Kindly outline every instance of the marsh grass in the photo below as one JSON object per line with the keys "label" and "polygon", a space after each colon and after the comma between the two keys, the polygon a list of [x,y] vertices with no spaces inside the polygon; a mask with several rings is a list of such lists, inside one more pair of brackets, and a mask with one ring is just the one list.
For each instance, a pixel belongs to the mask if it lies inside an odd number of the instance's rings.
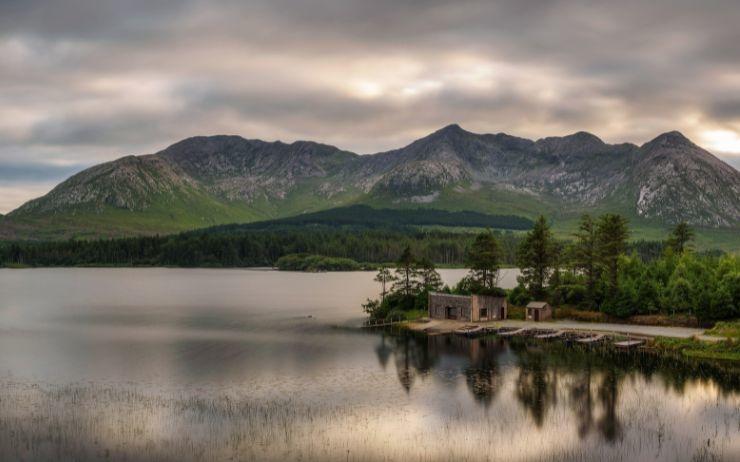
{"label": "marsh grass", "polygon": [[[60,460],[64,461],[129,460],[141,461],[286,460],[342,461],[409,460],[427,461],[530,460],[553,461],[578,460],[636,460],[648,453],[663,455],[654,460],[673,460],[670,449],[698,460],[730,460],[737,448],[732,446],[740,421],[738,411],[722,411],[713,429],[697,429],[697,435],[679,442],[680,433],[672,434],[669,419],[660,413],[661,404],[638,400],[621,410],[621,424],[613,429],[602,429],[598,421],[609,417],[595,412],[594,434],[582,435],[581,445],[567,443],[571,436],[554,427],[579,409],[569,389],[577,385],[577,378],[564,376],[547,405],[551,407],[543,428],[530,418],[522,419],[521,408],[513,402],[495,412],[470,412],[459,406],[435,417],[428,417],[422,426],[408,409],[382,405],[374,406],[346,403],[332,404],[302,401],[295,398],[256,400],[250,397],[248,390],[226,389],[146,389],[130,384],[111,385],[90,383],[63,385],[42,385],[18,381],[0,381],[0,460]],[[515,442],[506,433],[521,423],[529,430],[518,435]],[[501,391],[515,393],[514,379]]]}

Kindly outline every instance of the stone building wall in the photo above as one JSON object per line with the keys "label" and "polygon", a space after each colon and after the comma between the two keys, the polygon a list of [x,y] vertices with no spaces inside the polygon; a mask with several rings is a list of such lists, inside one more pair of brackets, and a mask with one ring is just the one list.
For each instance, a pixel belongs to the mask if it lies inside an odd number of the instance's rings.
{"label": "stone building wall", "polygon": [[[493,320],[506,319],[508,315],[507,309],[508,309],[507,303],[505,297],[500,297],[481,295],[473,295],[473,321],[482,320]],[[480,309],[482,308],[487,309],[487,317],[480,316]],[[501,309],[503,306],[503,316]]]}
{"label": "stone building wall", "polygon": [[448,306],[454,308],[456,315],[455,319],[466,321],[472,321],[472,298],[468,296],[434,293],[429,293],[429,299],[428,303],[429,309],[429,317],[433,319],[447,319]]}

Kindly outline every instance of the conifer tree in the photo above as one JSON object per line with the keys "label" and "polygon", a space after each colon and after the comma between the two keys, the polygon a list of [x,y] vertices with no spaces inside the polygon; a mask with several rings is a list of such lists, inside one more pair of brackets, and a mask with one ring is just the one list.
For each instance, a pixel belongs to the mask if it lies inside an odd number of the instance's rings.
{"label": "conifer tree", "polygon": [[606,282],[609,297],[614,298],[617,294],[618,289],[619,261],[620,256],[624,254],[628,235],[627,220],[620,215],[607,213],[599,217],[596,230],[597,238],[599,263],[606,277]]}
{"label": "conifer tree", "polygon": [[545,285],[552,267],[553,249],[553,236],[545,217],[541,215],[535,223],[533,228],[525,237],[521,243],[518,254],[518,258],[520,269],[522,273],[522,281],[528,288],[533,297],[539,298],[545,296]]}
{"label": "conifer tree", "polygon": [[685,251],[690,249],[690,244],[694,239],[695,235],[694,232],[688,224],[684,222],[681,222],[673,229],[667,241],[667,245],[677,254],[681,254]]}
{"label": "conifer tree", "polygon": [[388,292],[386,286],[396,280],[395,276],[393,275],[387,267],[380,267],[373,281],[379,282],[381,285],[381,300],[385,300],[385,298]]}
{"label": "conifer tree", "polygon": [[597,282],[600,277],[599,258],[599,253],[596,224],[590,215],[584,214],[581,218],[578,230],[574,235],[575,241],[573,248],[573,265],[582,273],[585,280],[586,294],[587,303],[591,308],[595,306],[596,300],[596,292]]}
{"label": "conifer tree", "polygon": [[418,272],[416,268],[417,261],[410,248],[411,247],[407,245],[396,263],[397,267],[395,271],[396,280],[393,285],[392,290],[395,292],[399,292],[406,296],[412,295],[416,292],[418,285]]}
{"label": "conifer tree", "polygon": [[499,243],[492,232],[488,230],[477,235],[466,255],[466,263],[470,269],[469,276],[475,287],[486,290],[490,290],[495,288],[498,282],[501,254]]}
{"label": "conifer tree", "polygon": [[419,284],[421,290],[428,291],[437,291],[441,289],[443,285],[441,277],[435,268],[432,262],[427,259],[424,259],[419,262],[417,270],[417,275],[420,280]]}

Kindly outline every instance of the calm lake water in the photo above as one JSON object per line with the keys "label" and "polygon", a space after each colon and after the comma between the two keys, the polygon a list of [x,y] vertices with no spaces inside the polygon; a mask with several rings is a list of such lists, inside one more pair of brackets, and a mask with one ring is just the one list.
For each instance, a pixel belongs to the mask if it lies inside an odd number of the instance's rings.
{"label": "calm lake water", "polygon": [[[368,272],[312,274],[251,270],[168,269],[33,269],[0,271],[0,460],[666,460],[740,460],[740,379],[737,372],[724,367],[641,354],[625,354],[493,339],[471,340],[454,337],[426,337],[357,330],[363,318],[359,305],[367,298],[377,296],[378,287]],[[443,279],[452,285],[466,273],[462,270],[442,270]],[[514,271],[503,277],[505,287],[514,284]]]}

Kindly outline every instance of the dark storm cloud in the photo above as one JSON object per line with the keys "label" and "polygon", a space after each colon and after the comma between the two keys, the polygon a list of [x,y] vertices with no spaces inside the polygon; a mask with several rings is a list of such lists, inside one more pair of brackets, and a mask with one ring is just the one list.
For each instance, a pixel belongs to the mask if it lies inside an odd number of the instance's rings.
{"label": "dark storm cloud", "polygon": [[91,164],[125,154],[152,152],[189,135],[231,133],[267,139],[315,139],[360,152],[372,152],[401,145],[454,121],[473,131],[505,132],[534,138],[588,130],[607,140],[642,142],[664,131],[676,129],[737,165],[740,148],[740,27],[740,4],[735,0],[584,1],[470,0],[252,0],[5,0],[0,3],[0,157],[0,182],[25,175],[1,165]]}

